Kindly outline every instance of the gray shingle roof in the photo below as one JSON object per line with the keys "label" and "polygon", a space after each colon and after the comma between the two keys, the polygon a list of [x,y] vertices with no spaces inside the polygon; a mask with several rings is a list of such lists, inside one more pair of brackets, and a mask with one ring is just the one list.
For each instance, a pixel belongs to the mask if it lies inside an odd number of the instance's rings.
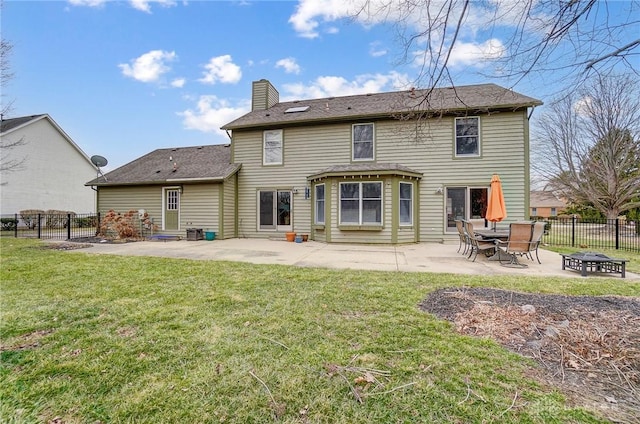
{"label": "gray shingle roof", "polygon": [[421,178],[423,174],[408,167],[395,163],[364,163],[360,164],[336,165],[320,171],[308,177],[307,180],[313,180],[332,176],[374,174],[379,175],[398,174],[407,175],[416,178]]}
{"label": "gray shingle roof", "polygon": [[[331,122],[360,119],[387,118],[395,114],[417,110],[447,114],[469,111],[512,110],[541,105],[541,101],[493,84],[479,84],[481,85],[460,86],[453,88],[436,88],[425,98],[426,90],[405,91],[304,100],[278,103],[267,110],[253,111],[225,125],[223,129],[233,130],[237,129],[267,127],[275,125],[298,125],[311,122]],[[305,112],[285,113],[286,109],[310,106]]]}
{"label": "gray shingle roof", "polygon": [[4,133],[9,131],[26,123],[46,115],[42,114],[37,115],[33,115],[13,118],[6,119],[2,119],[0,125],[0,133]]}
{"label": "gray shingle roof", "polygon": [[530,207],[550,207],[563,208],[567,207],[566,203],[556,197],[552,192],[548,191],[530,191]]}
{"label": "gray shingle roof", "polygon": [[96,179],[84,184],[97,186],[153,184],[210,181],[221,181],[239,171],[240,165],[230,164],[230,144],[213,145],[157,149]]}

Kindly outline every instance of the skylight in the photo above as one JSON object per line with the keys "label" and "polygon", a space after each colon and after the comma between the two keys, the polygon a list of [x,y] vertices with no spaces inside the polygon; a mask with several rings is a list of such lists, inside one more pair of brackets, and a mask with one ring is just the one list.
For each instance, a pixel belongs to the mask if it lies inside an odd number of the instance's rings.
{"label": "skylight", "polygon": [[300,106],[298,107],[292,107],[286,110],[285,109],[285,113],[294,113],[305,112],[311,107],[307,106]]}

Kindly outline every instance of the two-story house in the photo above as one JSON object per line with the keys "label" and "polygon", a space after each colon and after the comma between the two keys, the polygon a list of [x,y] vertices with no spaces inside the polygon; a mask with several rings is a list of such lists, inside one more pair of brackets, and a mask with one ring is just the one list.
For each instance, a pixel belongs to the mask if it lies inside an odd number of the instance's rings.
{"label": "two-story house", "polygon": [[424,241],[439,241],[456,236],[455,218],[483,220],[485,214],[490,180],[493,173],[500,174],[510,220],[522,220],[528,215],[529,159],[529,113],[540,101],[492,84],[436,89],[429,92],[417,90],[284,102],[280,102],[277,90],[265,79],[253,83],[252,111],[222,127],[232,132],[232,162],[243,164],[238,179],[238,228],[242,235],[249,237],[267,237],[287,231],[309,233],[312,239],[329,242],[398,243]]}
{"label": "two-story house", "polygon": [[1,119],[0,134],[2,149],[3,166],[7,168],[2,170],[0,188],[1,196],[0,213],[4,215],[15,214],[27,209],[54,210],[72,211],[78,213],[90,213],[95,211],[95,192],[84,185],[87,180],[96,176],[97,169],[86,154],[71,138],[47,113],[6,119]]}
{"label": "two-story house", "polygon": [[[427,91],[417,90],[280,102],[278,92],[268,80],[253,82],[252,111],[223,126],[231,135],[229,159],[214,159],[234,165],[215,176],[217,198],[223,201],[208,204],[210,208],[226,208],[224,212],[210,210],[210,216],[227,217],[215,220],[216,230],[225,237],[282,238],[287,231],[308,234],[311,239],[325,242],[386,243],[437,242],[458,237],[454,219],[472,219],[484,225],[491,175],[500,174],[508,212],[507,222],[526,219],[529,211],[529,116],[533,107],[541,105],[540,101],[492,84],[465,86]],[[145,199],[147,209],[153,204],[158,213],[171,207],[180,209],[178,223],[160,231],[183,234],[186,227],[206,221],[201,203],[197,208],[201,220],[194,220],[186,196],[208,181],[190,173],[179,179],[180,166],[175,173],[161,170],[160,163],[147,169],[145,178],[130,179],[124,171],[117,178],[109,172],[105,179],[86,183],[98,187],[100,212],[115,207],[137,209],[139,194],[129,196],[141,183],[154,190]],[[212,155],[194,155],[188,161],[203,174]],[[162,153],[164,169],[171,165],[167,158],[172,152],[166,151]],[[124,166],[134,175],[138,160]],[[173,151],[179,155],[184,148]]]}

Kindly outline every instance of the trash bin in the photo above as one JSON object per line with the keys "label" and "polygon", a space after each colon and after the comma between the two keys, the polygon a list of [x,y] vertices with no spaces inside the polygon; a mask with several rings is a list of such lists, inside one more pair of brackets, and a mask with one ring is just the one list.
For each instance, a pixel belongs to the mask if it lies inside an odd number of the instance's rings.
{"label": "trash bin", "polygon": [[185,231],[187,231],[187,240],[192,241],[202,240],[204,238],[203,233],[203,229],[199,228],[189,228]]}
{"label": "trash bin", "polygon": [[211,241],[215,240],[216,232],[207,230],[206,232],[205,230],[205,237],[207,241]]}

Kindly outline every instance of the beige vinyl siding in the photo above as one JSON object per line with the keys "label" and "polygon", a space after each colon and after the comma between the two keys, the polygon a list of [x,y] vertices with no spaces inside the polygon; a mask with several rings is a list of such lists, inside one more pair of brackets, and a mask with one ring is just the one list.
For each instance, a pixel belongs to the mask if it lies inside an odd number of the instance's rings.
{"label": "beige vinyl siding", "polygon": [[223,212],[223,228],[221,229],[220,238],[230,238],[237,237],[236,220],[236,213],[237,201],[236,197],[237,175],[236,173],[224,182],[223,191],[223,196],[221,200],[221,208]]}
{"label": "beige vinyl siding", "polygon": [[191,184],[182,186],[182,192],[180,196],[179,230],[162,231],[163,199],[162,195],[163,189],[170,187],[179,187],[175,185],[169,185],[105,187],[99,187],[99,201],[98,205],[99,211],[103,214],[111,209],[121,213],[133,210],[145,209],[157,227],[156,233],[179,235],[186,237],[186,228],[195,228],[210,229],[216,232],[220,231],[220,216],[219,212],[220,192],[220,184]]}
{"label": "beige vinyl siding", "polygon": [[102,215],[112,209],[116,212],[125,213],[131,210],[136,211],[143,209],[147,212],[149,216],[158,227],[161,227],[162,221],[162,186],[129,186],[125,187],[100,187],[98,193],[98,210]]}
{"label": "beige vinyl siding", "polygon": [[[528,213],[525,196],[528,191],[528,140],[526,111],[497,113],[490,115],[479,114],[481,130],[481,157],[456,158],[454,154],[454,117],[435,118],[421,123],[421,138],[416,142],[415,122],[405,123],[393,120],[375,122],[376,163],[398,163],[424,174],[415,193],[416,209],[414,224],[420,231],[416,236],[409,229],[398,228],[394,238],[400,243],[418,240],[425,242],[456,241],[457,234],[445,232],[444,194],[436,194],[439,187],[452,186],[488,187],[493,173],[498,173],[502,180],[508,214],[506,223],[524,219]],[[308,186],[307,177],[331,166],[351,163],[351,122],[338,124],[283,128],[284,166],[262,167],[262,130],[233,131],[233,161],[243,164],[239,175],[238,210],[239,233],[241,237],[272,237],[285,235],[256,231],[257,190],[261,188],[297,189],[298,193],[293,195],[293,222],[295,232],[310,233],[312,199],[304,199],[304,188]],[[325,230],[314,232],[315,240],[322,240],[327,236],[331,242],[391,242],[393,236],[391,216],[390,189],[385,181],[384,229],[380,231],[342,231],[337,227],[338,209],[337,179],[328,179],[326,196],[331,208],[327,216]]]}
{"label": "beige vinyl siding", "polygon": [[180,223],[179,234],[186,234],[186,228],[198,228],[211,231],[220,232],[220,215],[218,206],[220,202],[220,184],[195,184],[193,185],[183,185],[181,196],[180,213]]}
{"label": "beige vinyl siding", "polygon": [[488,187],[493,173],[498,173],[504,183],[503,188],[509,217],[504,223],[525,219],[524,197],[529,188],[525,188],[528,171],[525,161],[525,129],[527,125],[525,112],[507,112],[480,116],[481,136],[481,157],[454,158],[454,117],[446,117],[430,120],[423,125],[424,141],[415,142],[415,131],[400,131],[398,122],[392,121],[377,123],[377,162],[398,162],[424,174],[420,184],[419,202],[420,215],[415,219],[420,219],[420,241],[437,242],[456,239],[457,234],[445,232],[444,194],[436,194],[438,187],[453,186]]}
{"label": "beige vinyl siding", "polygon": [[[232,144],[234,161],[243,165],[239,173],[238,211],[239,231],[240,237],[261,237],[265,238],[280,237],[284,238],[284,233],[257,230],[257,194],[259,189],[295,190],[292,199],[292,222],[294,231],[301,234],[311,234],[311,196],[305,200],[305,188],[309,186],[306,177],[336,163],[349,162],[351,152],[350,148],[351,126],[347,125],[332,125],[317,127],[285,128],[283,132],[284,158],[284,166],[262,166],[262,131],[234,131]],[[338,146],[335,140],[347,141]]]}

